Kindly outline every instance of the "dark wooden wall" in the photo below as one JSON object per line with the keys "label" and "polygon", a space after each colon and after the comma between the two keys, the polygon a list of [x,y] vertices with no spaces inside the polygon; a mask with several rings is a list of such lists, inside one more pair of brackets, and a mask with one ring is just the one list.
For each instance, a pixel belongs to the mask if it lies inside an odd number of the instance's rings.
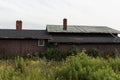
{"label": "dark wooden wall", "polygon": [[[77,44],[73,43],[75,44],[69,43],[58,43],[59,45],[60,51],[65,51],[65,52],[69,50],[73,45],[79,49],[80,50],[85,49],[89,52],[91,49],[96,48],[106,53],[109,53],[117,51],[116,50],[120,52],[120,43],[75,43]],[[113,37],[113,35],[117,37],[118,37],[118,34],[103,33],[102,34],[100,33],[88,33],[90,34],[86,33],[73,33],[75,34],[71,33],[48,33],[54,37],[108,37],[106,38],[110,37],[109,38]]]}
{"label": "dark wooden wall", "polygon": [[25,55],[34,53],[38,52],[39,53],[43,52],[46,47],[44,46],[38,46],[38,40],[0,40],[0,54],[17,55],[15,54],[19,55],[17,54],[21,55]]}
{"label": "dark wooden wall", "polygon": [[81,50],[85,49],[88,53],[91,49],[96,48],[101,51],[106,53],[110,53],[118,51],[119,53],[120,51],[120,44],[118,43],[119,44],[109,43],[97,43],[83,44],[73,44],[59,43],[61,44],[57,44],[59,45],[60,51],[66,52],[67,51],[73,46],[74,46],[80,50]]}
{"label": "dark wooden wall", "polygon": [[[38,52],[36,53],[44,53],[42,52],[46,49],[48,42],[47,44],[47,40],[45,40],[46,46],[38,46],[38,40],[9,40],[5,39],[7,40],[1,40],[0,38],[0,54],[16,55],[25,55],[34,53]],[[117,44],[111,43],[103,43],[105,44],[101,43],[98,43],[94,44],[96,43],[86,44],[81,44],[79,43],[75,44],[59,43],[58,44],[58,45],[60,49],[60,51],[65,52],[69,50],[72,46],[74,46],[78,48],[80,50],[87,49],[85,50],[89,51],[93,48],[96,48],[106,53],[116,52],[114,51],[118,50],[116,51],[120,52],[120,45],[118,42]]]}

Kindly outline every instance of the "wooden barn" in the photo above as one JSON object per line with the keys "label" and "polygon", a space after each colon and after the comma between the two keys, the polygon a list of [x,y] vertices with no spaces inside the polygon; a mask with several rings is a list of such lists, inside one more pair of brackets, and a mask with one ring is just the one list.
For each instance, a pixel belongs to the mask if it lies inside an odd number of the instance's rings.
{"label": "wooden barn", "polygon": [[59,47],[60,47],[61,51],[67,51],[70,47],[74,46],[78,48],[79,50],[86,49],[88,51],[89,51],[94,48],[96,48],[102,51],[107,53],[109,52],[113,52],[117,51],[120,52],[120,37],[119,39],[118,34],[120,34],[120,31],[104,26],[87,26],[71,25],[67,25],[67,19],[64,19],[63,21],[63,25],[47,25],[47,29],[46,27],[48,33],[50,34],[48,35],[51,35],[53,39],[48,41],[50,42],[48,43],[58,43]]}
{"label": "wooden barn", "polygon": [[23,55],[30,54],[38,52],[43,52],[45,50],[47,43],[48,45],[48,40],[51,39],[51,36],[47,34],[46,30],[22,30],[22,21],[17,21],[16,24],[16,29],[0,29],[0,54],[1,54],[5,55],[3,54],[16,55]]}
{"label": "wooden barn", "polygon": [[48,25],[46,26],[46,30],[23,30],[22,27],[22,21],[16,21],[16,29],[0,29],[0,54],[17,55],[24,55],[34,53],[43,53],[47,46],[53,43],[58,43],[58,44],[60,51],[66,51],[72,47],[73,46],[74,46],[80,50],[85,49],[88,51],[92,49],[92,48],[96,48],[104,52],[112,52],[116,51],[120,52],[120,39],[118,36],[119,33],[120,35],[120,31],[113,29],[110,28],[105,26],[87,26],[71,25],[67,25],[67,19],[64,19],[63,21],[63,25]]}

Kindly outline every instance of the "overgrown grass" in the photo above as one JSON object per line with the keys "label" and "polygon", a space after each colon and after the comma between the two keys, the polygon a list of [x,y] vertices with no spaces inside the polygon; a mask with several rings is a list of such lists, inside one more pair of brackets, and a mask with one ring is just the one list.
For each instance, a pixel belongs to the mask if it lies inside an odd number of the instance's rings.
{"label": "overgrown grass", "polygon": [[0,80],[54,80],[54,71],[55,67],[60,65],[60,61],[59,63],[54,61],[48,61],[45,59],[31,60],[33,59],[25,59],[25,60],[21,57],[16,57],[15,60],[10,60],[4,61],[6,60],[0,61],[1,62],[0,65],[1,65],[0,68]]}
{"label": "overgrown grass", "polygon": [[41,58],[43,59],[36,57],[38,58],[32,59],[20,57],[18,56],[13,59],[5,60],[0,60],[0,80],[120,80],[120,58],[118,57],[115,58],[109,57],[107,59],[100,57],[97,56],[95,57],[88,56],[84,51],[80,52],[75,55],[68,56],[65,60],[59,61],[52,60],[48,60],[45,58]]}
{"label": "overgrown grass", "polygon": [[68,57],[64,63],[64,64],[60,69],[58,66],[57,75],[56,73],[57,79],[62,80],[119,80],[120,78],[120,58],[114,58],[116,59],[111,58],[107,59],[100,57],[96,57],[96,58],[88,56],[83,52],[76,55],[77,56],[72,56]]}

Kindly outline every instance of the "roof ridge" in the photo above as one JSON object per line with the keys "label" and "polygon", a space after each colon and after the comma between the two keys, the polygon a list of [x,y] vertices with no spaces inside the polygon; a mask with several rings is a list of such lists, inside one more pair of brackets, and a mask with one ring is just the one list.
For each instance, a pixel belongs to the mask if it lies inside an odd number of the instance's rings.
{"label": "roof ridge", "polygon": [[[85,25],[67,25],[70,27],[74,26],[78,27],[76,26],[81,27],[107,27],[110,28],[107,26],[98,26],[92,25],[94,26],[90,25],[91,26]],[[62,25],[58,25],[48,24],[45,26],[64,26]]]}

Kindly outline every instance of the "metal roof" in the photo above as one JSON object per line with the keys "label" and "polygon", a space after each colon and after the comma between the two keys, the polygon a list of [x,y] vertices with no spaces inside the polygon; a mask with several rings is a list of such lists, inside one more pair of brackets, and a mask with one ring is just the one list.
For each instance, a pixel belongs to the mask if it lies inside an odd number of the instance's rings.
{"label": "metal roof", "polygon": [[26,39],[24,38],[33,39],[51,39],[51,36],[47,34],[48,33],[44,30],[20,30],[6,29],[0,29],[0,38],[5,38],[5,39],[9,38],[18,39]]}
{"label": "metal roof", "polygon": [[63,30],[63,25],[47,25],[47,32],[52,33],[116,33],[120,34],[120,31],[114,29],[104,26],[81,26],[77,25],[79,26],[75,25],[69,25],[67,26],[67,30]]}
{"label": "metal roof", "polygon": [[73,36],[69,37],[53,37],[53,39],[48,41],[50,42],[53,43],[51,42],[64,43],[120,43],[120,37],[115,37],[117,38],[111,37],[76,37]]}

